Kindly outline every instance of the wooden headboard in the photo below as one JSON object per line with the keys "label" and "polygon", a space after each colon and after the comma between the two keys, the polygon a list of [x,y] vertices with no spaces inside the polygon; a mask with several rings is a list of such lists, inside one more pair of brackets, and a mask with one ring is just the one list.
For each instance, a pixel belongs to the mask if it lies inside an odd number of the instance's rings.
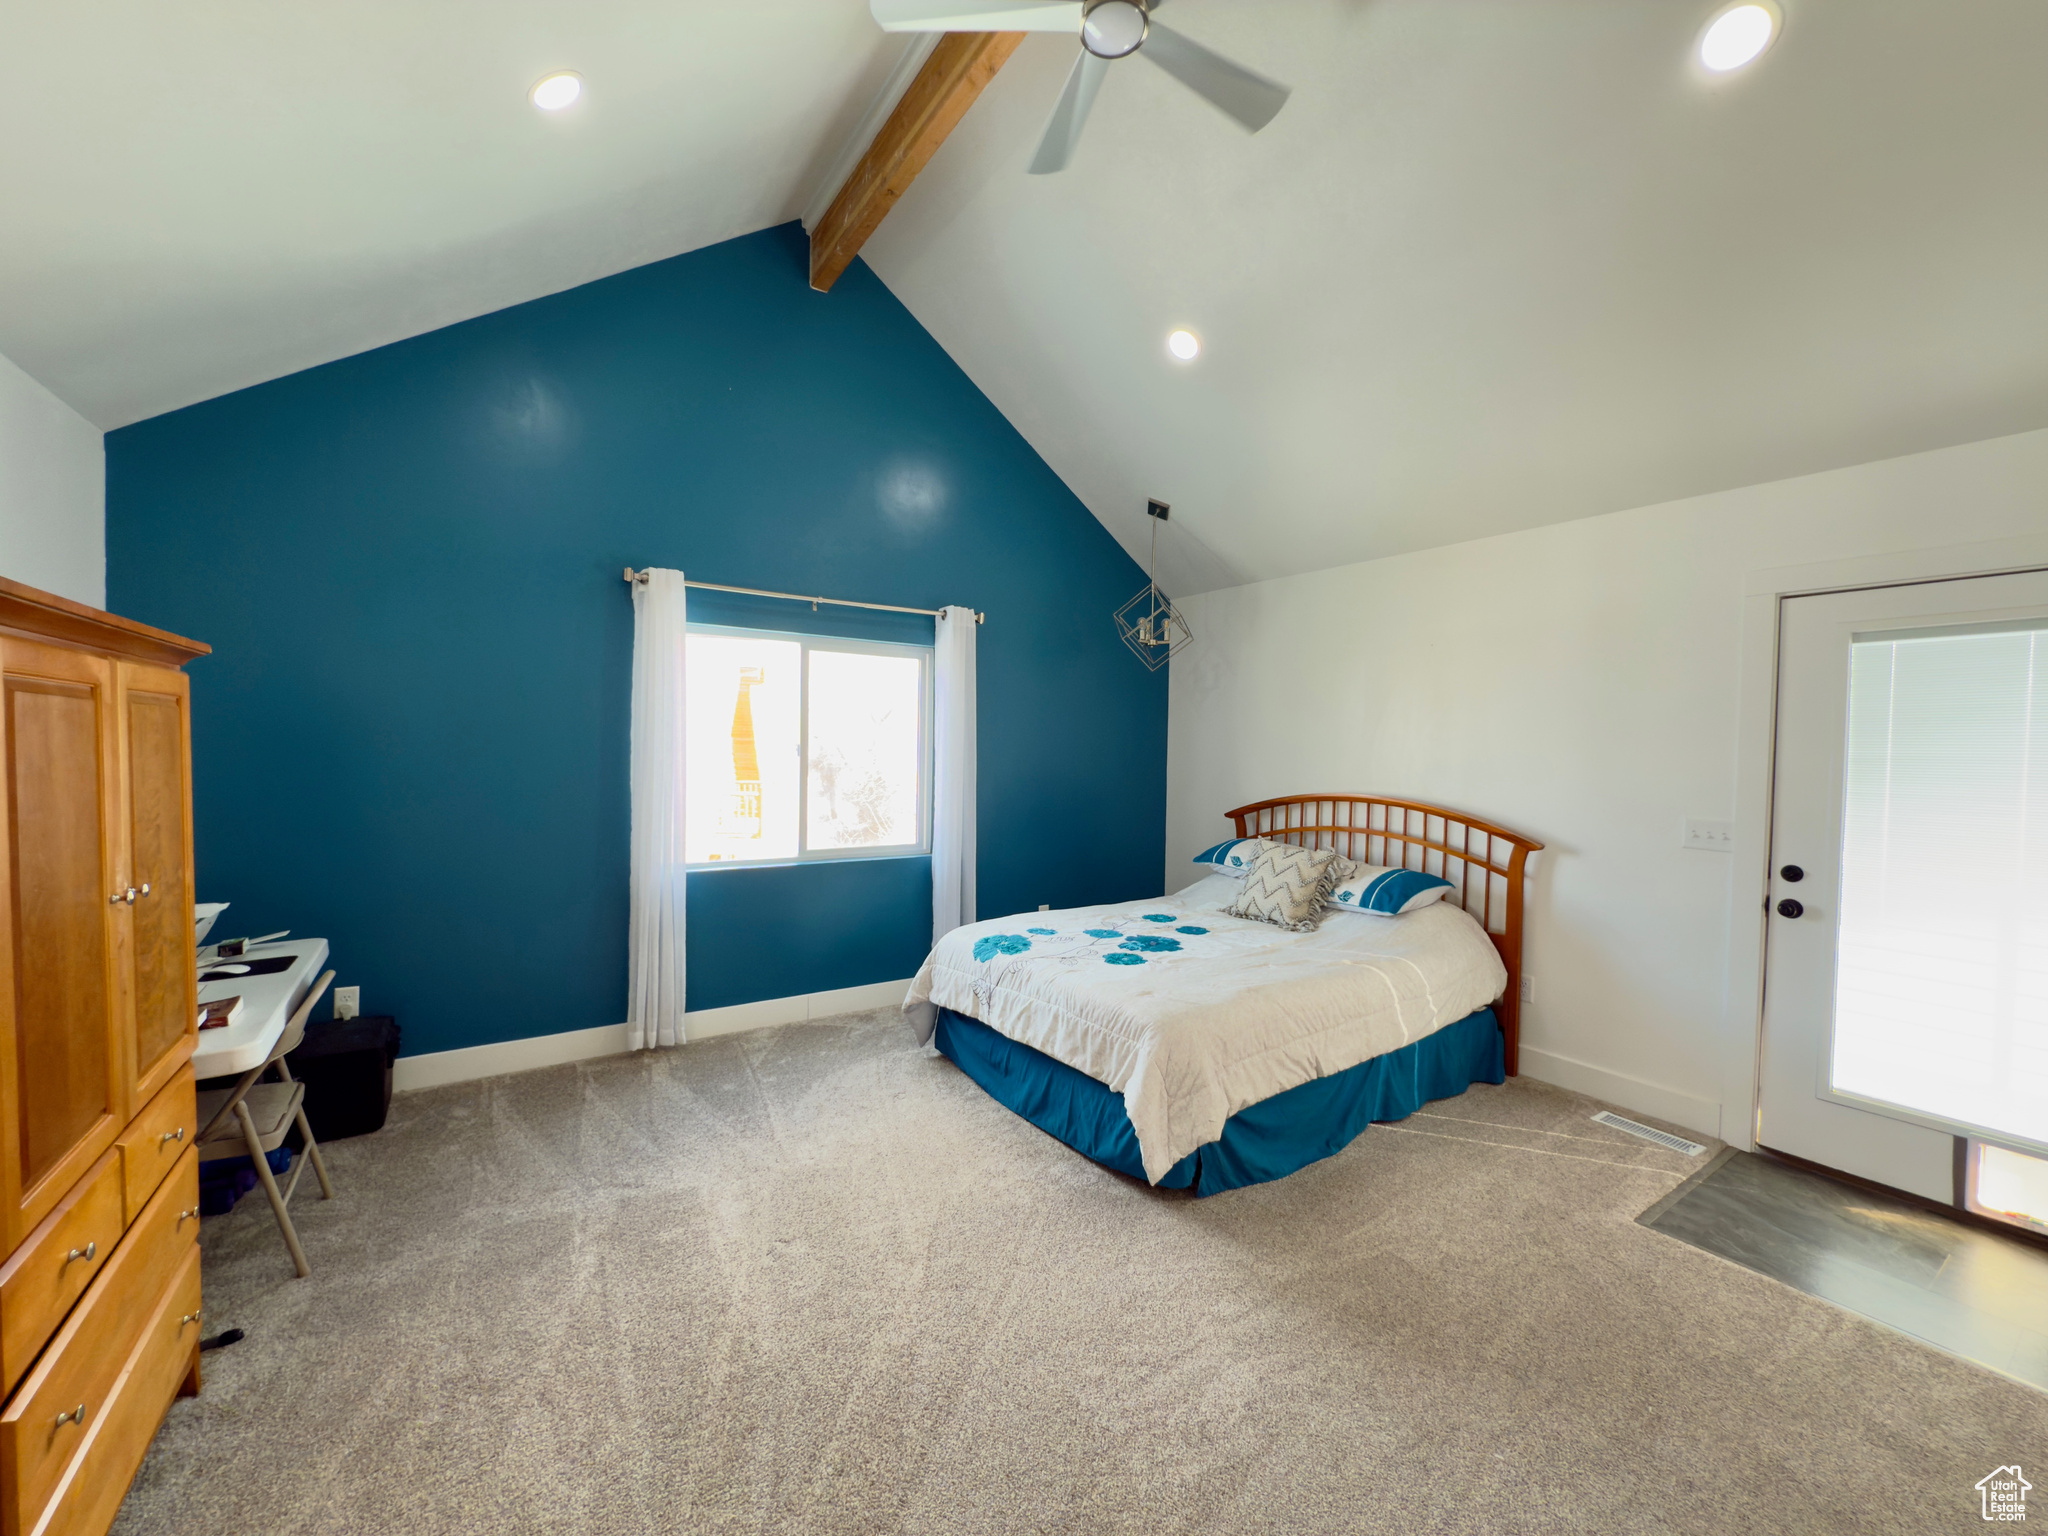
{"label": "wooden headboard", "polygon": [[1517,1074],[1524,900],[1527,856],[1545,845],[1447,808],[1374,796],[1321,794],[1286,797],[1254,803],[1228,812],[1239,837],[1260,837],[1316,848],[1329,848],[1356,862],[1421,870],[1451,881],[1454,889],[1445,896],[1478,920],[1498,949],[1508,974],[1504,995],[1495,1005],[1504,1035],[1506,1072]]}

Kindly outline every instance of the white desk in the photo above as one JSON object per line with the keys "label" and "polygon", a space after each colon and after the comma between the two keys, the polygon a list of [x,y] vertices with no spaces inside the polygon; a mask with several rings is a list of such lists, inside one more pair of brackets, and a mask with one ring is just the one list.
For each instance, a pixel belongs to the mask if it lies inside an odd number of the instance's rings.
{"label": "white desk", "polygon": [[[292,954],[295,962],[284,971],[261,975],[237,976],[200,984],[197,992],[200,1004],[240,994],[244,1000],[243,1014],[237,1022],[224,1028],[201,1030],[192,1060],[198,1079],[242,1074],[263,1063],[278,1040],[293,1010],[300,1004],[328,958],[329,944],[324,938],[289,939],[250,948],[243,960]],[[200,971],[204,975],[208,963],[202,960]]]}

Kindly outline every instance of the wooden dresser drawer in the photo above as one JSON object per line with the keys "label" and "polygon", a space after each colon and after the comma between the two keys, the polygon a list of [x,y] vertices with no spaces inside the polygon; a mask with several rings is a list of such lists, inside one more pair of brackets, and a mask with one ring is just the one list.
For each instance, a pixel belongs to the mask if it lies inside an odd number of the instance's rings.
{"label": "wooden dresser drawer", "polygon": [[199,1127],[196,1123],[196,1092],[194,1071],[188,1064],[137,1114],[117,1140],[123,1165],[124,1205],[127,1220],[132,1222],[183,1152],[194,1144]]}
{"label": "wooden dresser drawer", "polygon": [[23,1536],[35,1530],[58,1485],[107,1415],[126,1365],[171,1276],[197,1260],[197,1172],[197,1154],[188,1147],[0,1415],[0,1533]]}
{"label": "wooden dresser drawer", "polygon": [[12,1390],[92,1280],[110,1259],[124,1228],[120,1153],[111,1151],[97,1163],[0,1268],[0,1395]]}
{"label": "wooden dresser drawer", "polygon": [[200,1253],[195,1244],[167,1285],[140,1331],[116,1381],[112,1400],[100,1417],[91,1420],[87,1437],[36,1520],[6,1527],[10,1536],[105,1536],[170,1404],[181,1391],[197,1392],[201,1302]]}

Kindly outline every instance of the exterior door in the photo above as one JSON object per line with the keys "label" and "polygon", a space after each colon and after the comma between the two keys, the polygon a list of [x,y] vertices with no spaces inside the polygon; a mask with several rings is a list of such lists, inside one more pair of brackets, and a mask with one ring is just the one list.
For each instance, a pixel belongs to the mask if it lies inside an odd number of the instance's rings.
{"label": "exterior door", "polygon": [[1758,1140],[1761,1145],[1948,1204],[1954,1196],[1958,1136],[2034,1154],[2048,1153],[2048,573],[2032,572],[1788,598],[1782,604]]}
{"label": "exterior door", "polygon": [[194,876],[191,864],[191,804],[189,774],[189,679],[178,670],[121,661],[117,671],[124,785],[124,825],[127,865],[122,887],[137,891],[129,910],[131,964],[126,991],[133,1027],[126,1045],[133,1106],[139,1110],[176,1072],[191,1052],[178,1047],[196,1038],[196,977],[193,935]]}
{"label": "exterior door", "polygon": [[9,637],[0,641],[0,735],[4,735],[4,856],[9,879],[0,900],[7,908],[0,932],[0,1211],[0,1240],[12,1249],[113,1142],[130,1109],[118,1014],[127,907],[121,898],[113,663],[104,658]]}

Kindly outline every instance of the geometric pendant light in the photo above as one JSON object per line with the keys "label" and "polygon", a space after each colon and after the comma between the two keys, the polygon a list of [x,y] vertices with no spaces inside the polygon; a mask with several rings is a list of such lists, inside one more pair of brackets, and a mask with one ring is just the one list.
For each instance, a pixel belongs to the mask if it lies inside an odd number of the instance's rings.
{"label": "geometric pendant light", "polygon": [[1156,670],[1185,648],[1193,637],[1184,617],[1157,584],[1157,536],[1160,524],[1169,520],[1170,506],[1158,500],[1148,500],[1147,511],[1152,520],[1151,582],[1115,611],[1114,620],[1123,641],[1150,670]]}

